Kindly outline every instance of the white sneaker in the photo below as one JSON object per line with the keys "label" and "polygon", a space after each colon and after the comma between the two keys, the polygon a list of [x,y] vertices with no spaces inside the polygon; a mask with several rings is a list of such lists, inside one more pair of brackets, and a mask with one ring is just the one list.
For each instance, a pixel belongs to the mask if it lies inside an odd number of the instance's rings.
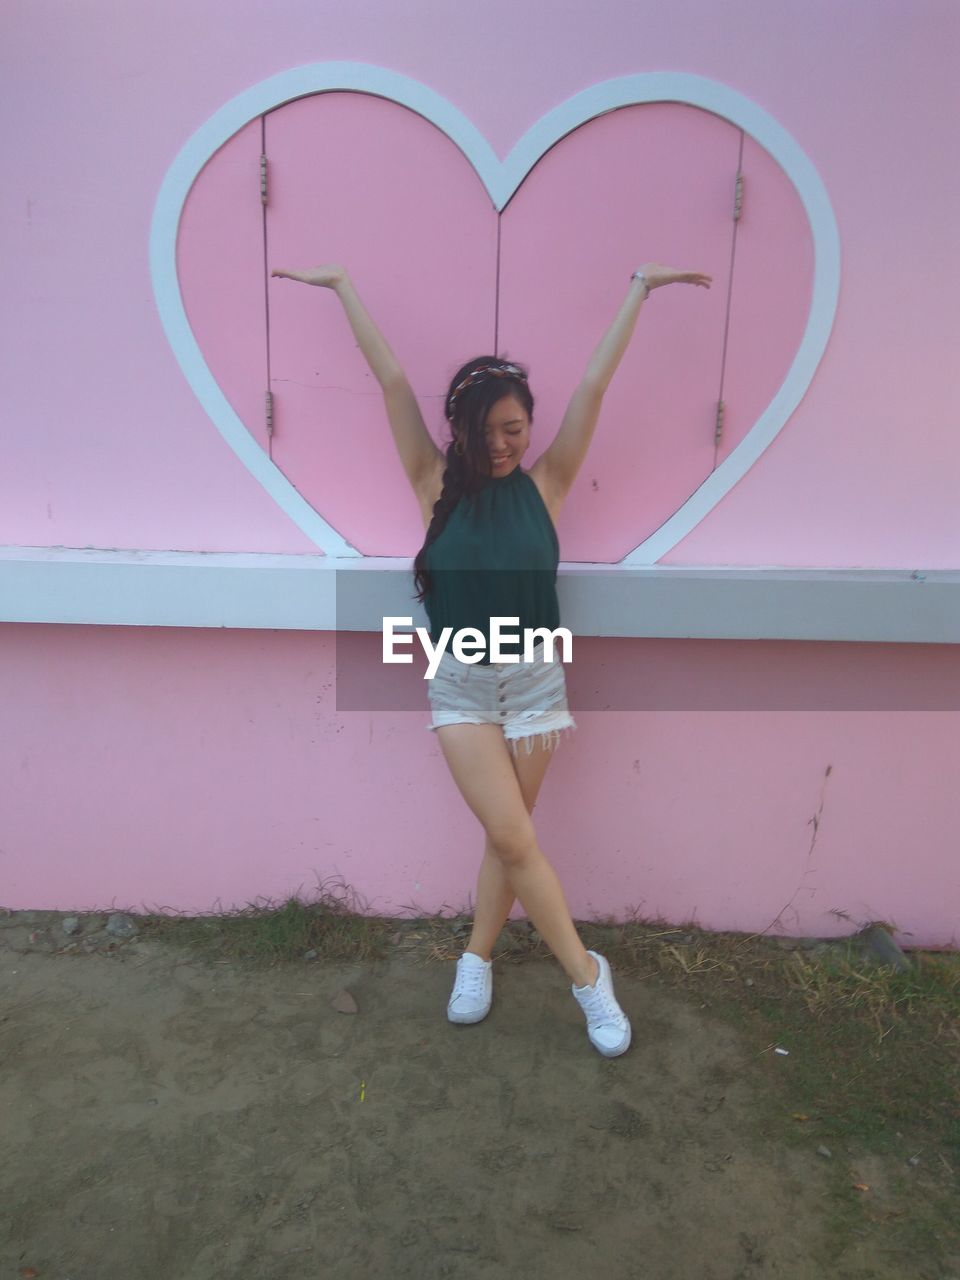
{"label": "white sneaker", "polygon": [[456,980],[448,1003],[447,1016],[451,1022],[462,1024],[475,1023],[485,1018],[491,1008],[492,998],[492,960],[484,962],[480,956],[465,950],[457,962]]}
{"label": "white sneaker", "polygon": [[586,1017],[589,1040],[604,1057],[615,1057],[625,1052],[631,1043],[631,1025],[615,998],[610,967],[606,958],[592,950],[587,952],[598,961],[599,975],[594,986],[577,987],[573,984],[571,989]]}

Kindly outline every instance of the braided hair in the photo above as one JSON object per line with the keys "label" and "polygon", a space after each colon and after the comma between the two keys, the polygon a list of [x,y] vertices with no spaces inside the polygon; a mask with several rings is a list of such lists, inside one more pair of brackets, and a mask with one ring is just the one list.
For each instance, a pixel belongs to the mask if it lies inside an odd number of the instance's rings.
{"label": "braided hair", "polygon": [[461,497],[478,492],[492,473],[484,429],[488,412],[502,398],[512,394],[525,409],[532,425],[534,400],[528,385],[526,372],[522,367],[494,356],[480,356],[463,365],[452,377],[444,403],[447,422],[461,431],[463,440],[462,453],[457,453],[455,433],[445,448],[446,464],[443,474],[441,494],[433,509],[432,518],[423,544],[414,561],[414,582],[417,600],[422,602],[431,585],[426,563],[428,548],[440,535]]}

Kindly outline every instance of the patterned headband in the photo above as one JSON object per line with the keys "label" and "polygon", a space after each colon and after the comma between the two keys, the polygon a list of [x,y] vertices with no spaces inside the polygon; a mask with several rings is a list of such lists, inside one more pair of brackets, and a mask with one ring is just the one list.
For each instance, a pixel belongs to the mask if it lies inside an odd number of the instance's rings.
{"label": "patterned headband", "polygon": [[504,362],[497,364],[488,364],[479,367],[462,380],[452,392],[448,402],[446,415],[449,420],[453,418],[457,400],[461,392],[470,385],[487,380],[490,376],[505,377],[517,377],[526,382],[526,375],[518,366]]}

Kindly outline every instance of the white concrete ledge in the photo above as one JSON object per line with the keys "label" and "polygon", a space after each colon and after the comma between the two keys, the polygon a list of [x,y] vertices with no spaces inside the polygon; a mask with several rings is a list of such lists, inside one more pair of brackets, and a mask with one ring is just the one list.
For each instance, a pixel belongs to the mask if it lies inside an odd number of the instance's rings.
{"label": "white concrete ledge", "polygon": [[[414,601],[410,558],[339,559],[326,556],[18,547],[0,547],[0,622],[355,631],[381,631],[383,615],[412,616],[415,625],[427,625],[422,608]],[[855,569],[634,566],[561,562],[558,578],[562,622],[575,636],[862,641],[902,643],[960,643],[960,571]]]}

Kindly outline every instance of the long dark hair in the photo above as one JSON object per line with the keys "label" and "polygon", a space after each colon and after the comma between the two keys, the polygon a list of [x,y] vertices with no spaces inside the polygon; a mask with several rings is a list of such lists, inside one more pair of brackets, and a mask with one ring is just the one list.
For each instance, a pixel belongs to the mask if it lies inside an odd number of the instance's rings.
{"label": "long dark hair", "polygon": [[[484,365],[514,364],[526,374],[526,369],[514,361],[507,362],[497,356],[479,356],[460,367],[451,379],[444,402],[445,416],[451,427],[451,439],[445,448],[446,466],[443,473],[441,494],[433,509],[432,518],[422,546],[414,561],[414,582],[417,600],[422,601],[430,588],[430,574],[426,567],[427,550],[440,534],[461,497],[477,492],[491,475],[489,453],[484,434],[484,427],[489,410],[501,399],[509,395],[516,397],[526,411],[532,425],[534,400],[525,376],[511,375],[489,376],[467,386],[454,398],[454,391],[467,376]],[[459,429],[464,438],[463,453],[456,452],[454,428]]]}

